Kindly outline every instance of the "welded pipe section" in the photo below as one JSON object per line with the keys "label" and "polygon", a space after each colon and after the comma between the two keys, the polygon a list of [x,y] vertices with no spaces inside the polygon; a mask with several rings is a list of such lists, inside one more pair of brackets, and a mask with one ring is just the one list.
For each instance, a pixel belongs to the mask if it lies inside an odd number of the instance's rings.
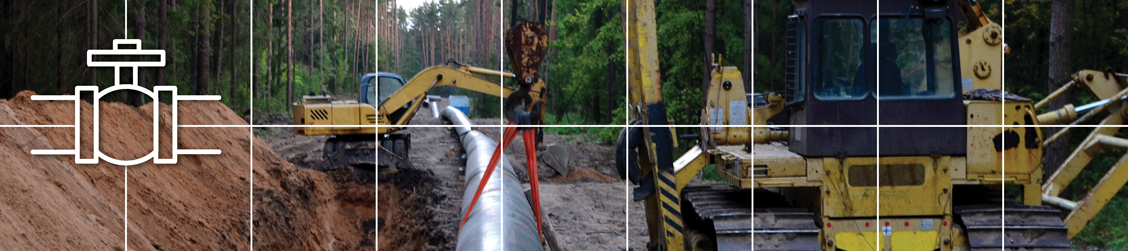
{"label": "welded pipe section", "polygon": [[429,100],[429,106],[431,110],[434,119],[435,118],[439,118],[440,116],[438,105],[438,103],[433,101]]}
{"label": "welded pipe section", "polygon": [[460,137],[466,134],[473,129],[470,128],[472,124],[466,115],[458,109],[454,107],[448,106],[443,110],[442,114],[445,119],[449,121],[454,125],[457,125],[454,129]]}
{"label": "welded pipe section", "polygon": [[465,224],[459,229],[457,246],[457,250],[543,250],[541,243],[534,213],[511,164],[503,157],[499,165],[489,177],[483,177],[497,144],[480,131],[470,130],[470,122],[462,112],[452,107],[447,107],[442,114],[455,125],[466,154],[466,166],[464,180],[465,188],[460,212],[466,212],[482,179],[488,180],[473,210],[464,215],[460,215],[459,219],[467,217]]}

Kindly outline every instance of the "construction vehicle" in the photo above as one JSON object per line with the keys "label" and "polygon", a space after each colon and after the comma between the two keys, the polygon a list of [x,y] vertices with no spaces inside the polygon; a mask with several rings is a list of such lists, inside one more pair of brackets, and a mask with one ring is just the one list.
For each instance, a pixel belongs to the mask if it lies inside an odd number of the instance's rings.
{"label": "construction vehicle", "polygon": [[[1076,202],[1057,197],[1102,148],[1128,148],[1128,140],[1115,137],[1128,114],[1124,101],[1128,90],[1128,75],[1097,71],[1080,71],[1071,82],[1037,103],[1002,91],[1001,64],[1005,46],[1001,40],[1001,27],[984,16],[975,0],[844,1],[812,0],[795,2],[794,13],[787,18],[785,88],[756,97],[748,119],[753,125],[750,138],[717,138],[713,132],[734,127],[704,128],[697,145],[676,161],[671,158],[676,138],[669,128],[661,95],[653,1],[629,1],[629,44],[632,114],[643,133],[626,141],[627,149],[637,149],[637,154],[620,163],[627,177],[640,184],[634,195],[645,196],[651,250],[991,250],[1006,249],[1069,250],[1071,238],[1077,235],[1128,180],[1128,155],[1122,158],[1081,201]],[[1098,127],[1048,180],[1043,180],[1043,146],[1059,138],[1059,134],[1046,138],[1036,126],[1086,121],[1109,111]],[[1038,114],[1048,101],[1073,87],[1084,87],[1103,101]],[[733,118],[733,106],[721,109],[713,104],[736,104],[736,98],[710,94],[702,119],[704,124],[741,125]],[[689,182],[709,163],[727,184],[696,186]],[[751,153],[735,151],[730,145],[751,141]],[[712,79],[721,79],[731,71],[719,66]],[[1021,194],[1002,194],[1005,187],[1017,187]]]}
{"label": "construction vehicle", "polygon": [[[303,96],[300,104],[294,104],[293,115],[295,125],[326,125],[315,127],[297,127],[294,132],[299,135],[332,135],[326,142],[324,152],[326,158],[337,164],[375,164],[373,147],[374,135],[380,135],[380,146],[389,153],[387,160],[408,159],[410,146],[410,134],[396,133],[413,118],[417,110],[426,100],[427,92],[436,87],[450,86],[501,97],[506,97],[517,89],[504,86],[478,75],[513,78],[514,74],[453,63],[453,66],[438,66],[427,68],[419,73],[409,81],[405,82],[398,75],[387,73],[368,74],[361,78],[359,101],[334,101],[328,96]],[[535,86],[543,88],[544,82],[537,82]],[[540,92],[535,92],[531,96],[540,98]]]}
{"label": "construction vehicle", "polygon": [[[745,90],[741,72],[735,67],[723,66],[722,56],[714,56],[711,61],[712,68],[709,88],[704,93],[707,100],[701,115],[703,128],[678,136],[673,129],[663,126],[670,124],[663,101],[659,74],[654,1],[628,1],[628,49],[631,127],[620,133],[617,149],[617,165],[621,176],[640,186],[631,194],[634,201],[645,200],[647,225],[650,238],[649,250],[745,250],[751,247],[751,224],[752,213],[750,172],[752,164],[751,146],[752,132],[749,127],[752,117],[751,103],[758,99]],[[728,184],[690,185],[690,181],[709,165],[713,165],[716,172]],[[674,153],[678,139],[696,138],[698,143],[676,160]]]}
{"label": "construction vehicle", "polygon": [[[513,61],[526,64],[515,64],[518,74],[465,65],[453,60],[448,60],[447,65],[430,67],[421,71],[406,82],[397,75],[389,73],[377,73],[364,75],[360,78],[361,86],[357,100],[335,101],[328,95],[303,96],[300,103],[293,104],[294,125],[313,125],[309,127],[295,127],[295,134],[308,136],[323,135],[332,136],[325,142],[324,155],[331,165],[355,164],[368,165],[409,165],[410,134],[398,133],[415,116],[416,110],[427,102],[427,93],[436,87],[451,86],[476,92],[506,98],[504,104],[530,112],[540,108],[533,105],[542,103],[547,92],[546,84],[541,79],[534,77],[541,58],[537,53],[543,53],[547,37],[540,25],[522,25],[516,34],[533,34],[532,40],[540,39],[544,44],[523,46],[515,45],[507,48]],[[486,77],[517,79],[520,88],[504,86]],[[533,124],[541,124],[544,119],[543,112],[533,118]],[[373,150],[375,135],[379,135],[379,152]],[[380,153],[380,163],[375,163],[374,152]],[[527,50],[531,47],[540,48],[539,50]],[[522,60],[533,57],[537,60]]]}

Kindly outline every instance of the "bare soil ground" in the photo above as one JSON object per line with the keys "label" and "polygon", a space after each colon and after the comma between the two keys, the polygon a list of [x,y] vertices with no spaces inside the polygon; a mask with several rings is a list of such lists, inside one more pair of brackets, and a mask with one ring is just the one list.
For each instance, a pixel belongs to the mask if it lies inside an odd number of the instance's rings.
{"label": "bare soil ground", "polygon": [[[74,147],[74,128],[2,128],[0,132],[0,157],[5,163],[5,173],[0,178],[0,246],[15,250],[249,250],[252,222],[254,227],[254,247],[264,250],[372,250],[375,236],[374,187],[348,180],[349,173],[325,173],[296,167],[277,155],[263,142],[252,136],[248,128],[180,128],[178,138],[181,149],[220,149],[223,155],[179,156],[177,164],[156,166],[149,162],[126,169],[103,161],[94,165],[77,165],[71,156],[32,156],[31,149],[66,149]],[[137,108],[118,103],[100,104],[100,150],[117,159],[131,159],[152,152],[152,104]],[[32,93],[26,91],[9,100],[0,100],[0,125],[73,124],[73,102],[30,101]],[[246,125],[243,119],[219,102],[182,102],[179,107],[180,124]],[[92,150],[92,116],[82,117],[80,150],[86,158]],[[170,120],[162,120],[158,129],[160,142],[171,142]],[[158,108],[161,118],[171,117],[171,108],[163,104]],[[157,150],[166,158],[172,148],[166,143]],[[79,110],[92,115],[93,106],[84,102]]]}
{"label": "bare soil ground", "polygon": [[647,244],[650,243],[650,239],[647,226],[645,206],[645,201],[634,202],[632,199],[629,204],[629,239],[630,237],[629,246],[630,250],[647,250]]}
{"label": "bare soil ground", "polygon": [[[461,144],[448,127],[436,128],[407,128],[400,132],[412,134],[411,162],[419,170],[396,170],[380,169],[380,240],[381,247],[386,243],[403,243],[412,250],[454,250],[456,242],[463,189],[461,172],[465,165]],[[570,176],[559,176],[542,164],[539,170],[541,174],[541,198],[546,220],[552,223],[564,250],[625,250],[626,240],[625,234],[626,205],[624,183],[618,179],[613,168],[613,148],[587,142],[577,136],[545,135],[545,144],[566,144],[571,152],[571,165],[579,169]],[[526,167],[523,146],[518,139],[504,154],[522,176]],[[430,109],[421,108],[411,122],[412,125],[443,125],[444,121],[432,117]],[[496,141],[501,137],[501,130],[496,127],[474,127]],[[499,119],[471,119],[475,125],[500,125]],[[422,248],[416,248],[419,242],[425,242]],[[568,143],[567,137],[576,138]],[[527,177],[521,181],[527,184]]]}
{"label": "bare soil ground", "polygon": [[[618,178],[614,165],[614,147],[601,145],[585,140],[580,135],[559,135],[546,133],[544,137],[544,145],[564,145],[570,153],[569,165],[574,169],[568,174],[562,175],[557,173],[542,162],[538,160],[538,174],[540,178],[540,191],[542,207],[557,234],[562,247],[566,250],[626,250],[626,212],[627,200],[624,181]],[[524,143],[518,137],[506,150],[505,155],[513,166],[522,182],[528,188],[528,174]]]}

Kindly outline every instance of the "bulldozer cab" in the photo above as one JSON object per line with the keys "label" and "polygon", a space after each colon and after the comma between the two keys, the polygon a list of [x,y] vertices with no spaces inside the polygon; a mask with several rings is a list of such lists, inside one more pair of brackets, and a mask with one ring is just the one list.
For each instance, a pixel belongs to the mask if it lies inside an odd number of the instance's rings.
{"label": "bulldozer cab", "polygon": [[[964,19],[957,0],[853,1],[811,0],[795,2],[793,14],[787,20],[785,99],[791,110],[789,123],[797,125],[825,125],[829,127],[844,125],[965,125],[958,49],[959,23]],[[789,139],[791,150],[802,155],[816,157],[841,156],[873,156],[877,154],[876,128],[795,128]],[[955,127],[945,128],[882,128],[881,155],[964,154],[965,142],[955,141],[937,144],[908,139],[932,135],[947,135],[959,139],[964,138],[965,132]]]}

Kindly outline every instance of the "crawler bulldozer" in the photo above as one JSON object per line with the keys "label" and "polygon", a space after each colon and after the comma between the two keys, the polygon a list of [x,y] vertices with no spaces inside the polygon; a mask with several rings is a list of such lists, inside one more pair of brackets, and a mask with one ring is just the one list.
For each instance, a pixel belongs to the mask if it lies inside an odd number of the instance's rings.
{"label": "crawler bulldozer", "polygon": [[[1057,197],[1102,149],[1128,149],[1128,139],[1116,137],[1127,117],[1128,74],[1084,70],[1074,75],[1074,80],[1038,102],[1002,91],[1001,64],[1005,51],[1001,27],[987,18],[975,0],[834,1],[828,0],[797,0],[786,22],[785,87],[757,95],[750,102],[744,95],[723,95],[724,91],[739,89],[739,71],[715,64],[706,104],[696,145],[680,158],[671,157],[679,137],[669,128],[660,83],[653,1],[628,1],[632,116],[641,133],[624,132],[626,153],[619,163],[623,176],[638,184],[634,199],[645,200],[651,250],[1035,250],[1070,250],[1070,242],[1128,181],[1128,155],[1124,156],[1080,202]],[[1065,124],[1063,131],[1100,116],[1106,116],[1057,171],[1043,179],[1043,148],[1062,134],[1044,135],[1039,126]],[[1102,101],[1038,113],[1052,99],[1074,87],[1088,90]],[[703,184],[691,181],[709,164],[725,182]],[[746,122],[754,125],[745,138],[732,133]]]}

